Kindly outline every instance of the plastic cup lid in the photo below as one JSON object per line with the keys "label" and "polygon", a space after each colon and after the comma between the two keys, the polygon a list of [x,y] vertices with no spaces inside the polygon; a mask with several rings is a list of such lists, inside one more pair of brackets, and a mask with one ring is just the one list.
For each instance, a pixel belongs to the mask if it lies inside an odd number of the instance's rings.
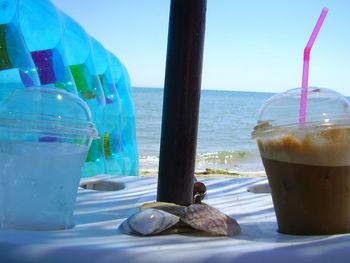
{"label": "plastic cup lid", "polygon": [[[299,119],[298,121],[299,115],[301,88],[295,88],[273,96],[264,103],[258,115],[258,122],[252,134],[253,138],[259,137],[273,132],[277,127],[281,128],[282,127],[290,129],[300,128]],[[323,126],[337,126],[346,124],[348,127],[350,123],[350,105],[347,99],[339,93],[330,89],[322,88],[310,87],[308,91],[307,100],[307,105],[306,121],[304,127],[309,127],[310,125]]]}
{"label": "plastic cup lid", "polygon": [[33,87],[29,88],[20,88],[15,90],[10,95],[0,102],[0,127],[4,128],[24,130],[22,132],[30,131],[45,132],[59,134],[66,136],[86,136],[97,137],[97,131],[95,125],[91,119],[91,112],[87,104],[81,99],[75,95],[58,88],[38,87]]}

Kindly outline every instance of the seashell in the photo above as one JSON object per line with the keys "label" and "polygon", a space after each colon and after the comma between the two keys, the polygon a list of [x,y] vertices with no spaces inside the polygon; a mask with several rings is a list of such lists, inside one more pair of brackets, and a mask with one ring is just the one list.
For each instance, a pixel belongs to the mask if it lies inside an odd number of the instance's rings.
{"label": "seashell", "polygon": [[132,235],[136,235],[138,233],[136,233],[130,228],[128,224],[128,220],[126,220],[118,227],[120,228],[118,228],[121,233],[126,234]]}
{"label": "seashell", "polygon": [[208,205],[204,204],[193,204],[185,209],[185,214],[181,217],[181,221],[185,223],[198,230],[201,230],[211,234],[218,235],[231,236],[239,234],[241,230],[239,225],[236,220],[233,219],[221,212],[217,209]]}
{"label": "seashell", "polygon": [[144,210],[146,209],[153,208],[161,210],[177,216],[180,217],[184,215],[186,207],[185,206],[177,205],[173,203],[161,202],[150,202],[152,203],[147,203],[143,204],[140,208],[140,210]]}
{"label": "seashell", "polygon": [[125,234],[137,235],[153,235],[161,233],[163,234],[188,233],[198,232],[198,235],[201,231],[215,235],[219,235],[232,236],[240,233],[240,226],[235,220],[224,214],[215,208],[205,204],[194,204],[188,207],[177,205],[172,203],[160,202],[144,203],[140,208],[141,211],[132,215],[119,226],[120,231]]}
{"label": "seashell", "polygon": [[193,190],[193,203],[198,203],[200,204],[201,202],[205,197],[207,193],[207,190],[205,184],[201,182],[197,181],[194,183]]}
{"label": "seashell", "polygon": [[157,208],[165,206],[177,206],[177,205],[173,203],[166,202],[154,201],[156,202],[151,202],[142,204],[139,208],[140,210],[144,210],[150,208]]}
{"label": "seashell", "polygon": [[143,235],[153,235],[161,232],[168,229],[178,223],[180,219],[178,216],[169,213],[158,209],[149,208],[141,211],[133,215],[127,219],[127,226],[134,232]]}

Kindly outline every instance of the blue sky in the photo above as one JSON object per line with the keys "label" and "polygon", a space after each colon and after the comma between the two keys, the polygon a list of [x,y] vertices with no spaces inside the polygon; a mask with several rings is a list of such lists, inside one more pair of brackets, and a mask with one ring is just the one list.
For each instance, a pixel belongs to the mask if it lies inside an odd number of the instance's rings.
{"label": "blue sky", "polygon": [[[344,0],[207,0],[207,15],[202,83],[202,89],[210,89],[278,92],[301,85],[302,62],[303,50],[319,15],[324,6],[330,9],[311,52],[309,85],[331,88],[350,96],[350,1]],[[170,0],[51,0],[54,4],[81,24],[89,34],[98,40],[109,50],[119,57],[129,70],[133,86],[150,87],[163,87],[164,79]]]}

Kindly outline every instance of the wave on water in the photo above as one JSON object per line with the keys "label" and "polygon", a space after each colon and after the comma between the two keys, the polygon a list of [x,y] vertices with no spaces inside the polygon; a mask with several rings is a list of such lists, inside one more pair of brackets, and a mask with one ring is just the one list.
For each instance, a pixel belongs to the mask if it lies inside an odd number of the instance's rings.
{"label": "wave on water", "polygon": [[[259,152],[256,143],[251,137],[251,132],[256,124],[257,115],[261,106],[272,94],[256,92],[222,91],[202,90],[201,95],[200,110],[198,128],[196,170],[215,169],[243,172],[248,172],[263,171],[263,167],[259,156]],[[161,135],[162,110],[163,102],[163,89],[158,89],[136,88],[133,94],[135,105],[138,149],[140,157],[140,169],[158,170]]]}
{"label": "wave on water", "polygon": [[[252,151],[221,151],[217,152],[197,153],[195,170],[215,169],[219,169],[238,172],[249,172],[264,171],[263,166],[260,158],[259,153]],[[159,163],[159,156],[140,156],[139,163],[141,170],[157,170]]]}

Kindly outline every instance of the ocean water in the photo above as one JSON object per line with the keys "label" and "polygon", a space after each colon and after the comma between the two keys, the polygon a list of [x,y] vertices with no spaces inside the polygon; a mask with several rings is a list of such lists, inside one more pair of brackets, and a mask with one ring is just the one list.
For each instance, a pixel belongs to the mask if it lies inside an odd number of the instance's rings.
{"label": "ocean water", "polygon": [[[255,141],[251,139],[251,132],[256,123],[258,112],[264,101],[273,95],[272,93],[226,91],[202,90],[201,96],[197,148],[196,169],[201,170],[206,168],[217,169],[225,169],[233,171],[261,171],[263,168]],[[163,89],[149,88],[133,88],[133,96],[135,104],[137,140],[140,160],[140,169],[158,169],[160,142],[163,98]]]}

